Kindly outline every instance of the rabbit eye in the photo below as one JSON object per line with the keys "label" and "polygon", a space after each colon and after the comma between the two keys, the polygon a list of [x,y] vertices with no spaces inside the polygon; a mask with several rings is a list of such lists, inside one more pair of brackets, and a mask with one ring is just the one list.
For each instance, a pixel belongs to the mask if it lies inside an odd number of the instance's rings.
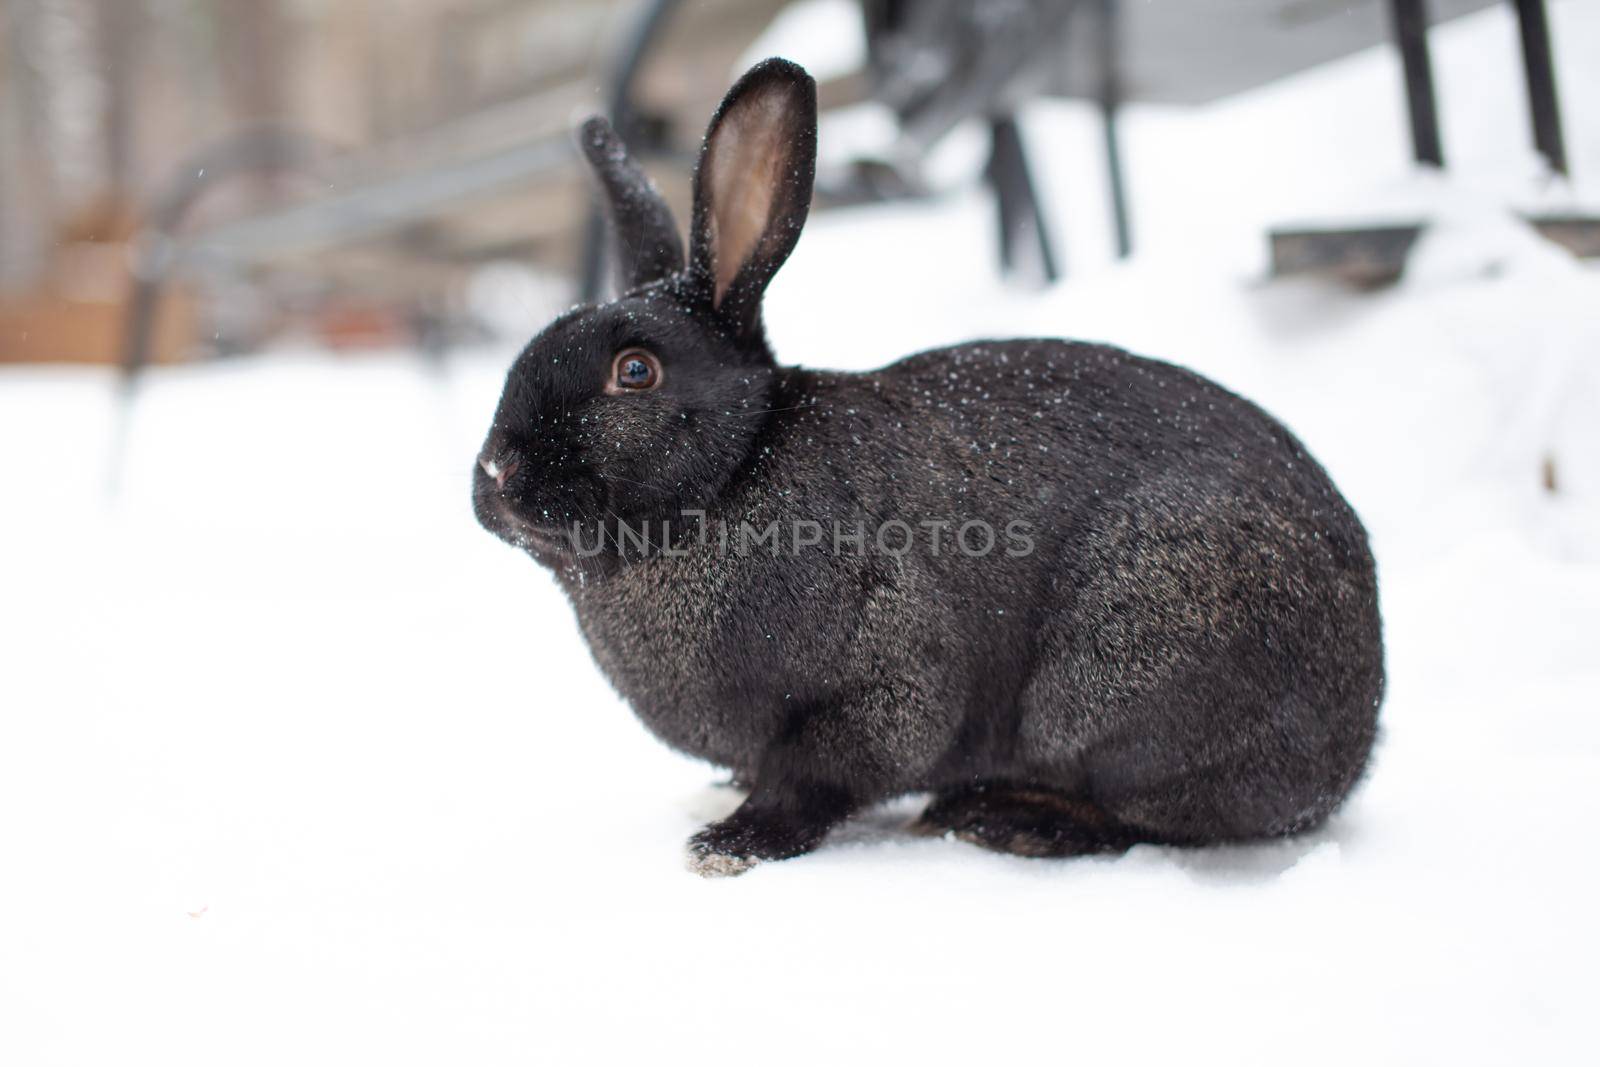
{"label": "rabbit eye", "polygon": [[643,391],[653,389],[661,383],[661,365],[653,354],[642,348],[628,348],[618,353],[613,362],[611,379],[608,385],[608,392],[614,393]]}

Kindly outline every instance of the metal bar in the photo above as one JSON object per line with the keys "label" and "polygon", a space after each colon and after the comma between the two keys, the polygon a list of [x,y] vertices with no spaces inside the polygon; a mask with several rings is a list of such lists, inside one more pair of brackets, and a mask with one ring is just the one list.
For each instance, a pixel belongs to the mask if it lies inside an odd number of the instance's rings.
{"label": "metal bar", "polygon": [[164,289],[178,261],[175,240],[185,218],[201,195],[225,179],[295,166],[308,169],[323,155],[323,146],[313,138],[292,130],[266,126],[242,131],[217,143],[185,164],[148,211],[147,217],[133,244],[132,283],[122,335],[118,396],[112,431],[112,448],[107,487],[113,497],[118,492],[125,448],[141,375],[151,358],[151,340]]}
{"label": "metal bar", "polygon": [[1018,243],[1031,238],[1035,250],[1039,281],[1048,285],[1059,277],[1055,256],[1028,166],[1026,148],[1014,116],[1004,115],[991,119],[991,152],[986,175],[996,194],[1001,264],[1009,274],[1023,265],[1018,253]]}
{"label": "metal bar", "polygon": [[161,296],[179,258],[176,245],[177,234],[191,209],[203,194],[220,183],[244,175],[293,169],[309,170],[327,153],[323,143],[299,131],[271,126],[247,128],[221,140],[185,163],[150,207],[141,230],[135,239],[132,287],[122,339],[121,372],[127,391],[149,361],[151,335]]}
{"label": "metal bar", "polygon": [[1428,20],[1424,0],[1389,0],[1396,42],[1401,56],[1405,79],[1414,157],[1417,162],[1442,167],[1443,158],[1427,35]]}
{"label": "metal bar", "polygon": [[[680,0],[644,0],[613,65],[608,81],[606,98],[608,117],[619,136],[627,144],[637,131],[637,118],[633,93],[637,74],[666,26],[668,18],[679,5]],[[592,302],[599,298],[604,288],[606,224],[599,204],[591,204],[584,228],[579,280],[581,300]],[[630,151],[637,154],[644,146],[630,142]]]}
{"label": "metal bar", "polygon": [[1535,144],[1557,174],[1569,174],[1556,87],[1546,6],[1543,0],[1515,0],[1518,17]]}
{"label": "metal bar", "polygon": [[[1007,164],[1002,146],[1009,120],[997,118],[991,121],[991,141],[990,154],[984,173],[996,196],[998,252],[1002,273],[1008,273],[1012,270],[1015,258],[1014,242],[1018,226],[1016,219],[1016,209],[1008,180],[1003,171]],[[1014,130],[1014,124],[1008,128]]]}
{"label": "metal bar", "polygon": [[1099,103],[1102,119],[1106,165],[1115,233],[1117,258],[1127,258],[1131,252],[1131,229],[1118,130],[1118,115],[1122,101],[1120,33],[1120,21],[1117,0],[1101,0],[1099,15],[1099,51],[1101,59],[1101,82],[1099,88]]}
{"label": "metal bar", "polygon": [[361,184],[341,184],[340,189],[309,201],[236,221],[210,227],[195,241],[197,254],[236,259],[252,259],[392,234],[426,215],[472,199],[527,187],[531,180],[571,165],[572,142],[565,134],[550,134],[490,155],[397,173]]}

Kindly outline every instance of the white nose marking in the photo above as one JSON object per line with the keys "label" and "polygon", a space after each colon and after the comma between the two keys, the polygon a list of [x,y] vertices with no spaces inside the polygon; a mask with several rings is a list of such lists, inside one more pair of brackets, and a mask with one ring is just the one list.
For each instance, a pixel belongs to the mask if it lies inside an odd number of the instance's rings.
{"label": "white nose marking", "polygon": [[519,463],[515,460],[503,466],[494,459],[480,457],[479,464],[486,474],[493,479],[498,487],[503,489],[506,482],[517,469]]}

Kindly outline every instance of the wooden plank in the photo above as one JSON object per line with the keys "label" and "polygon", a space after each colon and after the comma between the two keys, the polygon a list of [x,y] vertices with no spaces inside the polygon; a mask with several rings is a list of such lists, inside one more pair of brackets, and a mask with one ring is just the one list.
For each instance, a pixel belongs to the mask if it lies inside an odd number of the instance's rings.
{"label": "wooden plank", "polygon": [[[1398,223],[1389,225],[1342,228],[1275,229],[1269,233],[1272,275],[1279,277],[1313,275],[1331,277],[1368,289],[1398,281],[1412,248],[1427,226],[1423,223]],[[1600,217],[1573,215],[1526,216],[1524,220],[1542,236],[1582,259],[1600,259]]]}

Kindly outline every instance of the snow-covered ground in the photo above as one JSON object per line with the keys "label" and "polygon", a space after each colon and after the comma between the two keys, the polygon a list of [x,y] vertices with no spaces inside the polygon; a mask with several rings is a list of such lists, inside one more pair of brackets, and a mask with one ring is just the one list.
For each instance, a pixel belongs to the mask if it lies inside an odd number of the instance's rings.
{"label": "snow-covered ground", "polygon": [[[1580,194],[1540,180],[1528,156],[1510,7],[1449,26],[1435,38],[1452,181],[1408,175],[1394,60],[1375,52],[1200,112],[1135,110],[1126,126],[1143,254],[1122,266],[1105,256],[1092,124],[1078,107],[1032,113],[1075,275],[1048,294],[1005,292],[992,277],[988,207],[980,198],[818,217],[771,295],[770,330],[784,359],[851,368],[971,335],[1060,334],[1099,338],[1196,366],[1280,414],[1325,462],[1370,525],[1380,563],[1392,682],[1372,776],[1328,830],[1297,842],[1196,853],[1143,847],[1117,859],[1033,862],[901,833],[914,803],[862,817],[815,855],[712,883],[684,871],[682,839],[737,803],[711,773],[652,742],[596,672],[552,581],[472,523],[466,477],[514,343],[431,370],[407,355],[338,360],[309,351],[154,373],[130,428],[117,503],[104,493],[113,430],[111,382],[100,371],[7,369],[0,383],[0,1063],[503,1063],[642,1060],[1163,1061],[1545,1063],[1593,1061],[1600,866],[1600,277],[1531,237],[1500,210],[1507,202],[1561,206]],[[1259,233],[1273,219],[1412,209],[1438,218],[1403,285],[1374,295],[1261,280]],[[1600,2],[1552,3],[1575,173],[1600,176]],[[1544,459],[1553,458],[1561,492],[1539,489]],[[548,309],[525,308],[530,333]]]}

